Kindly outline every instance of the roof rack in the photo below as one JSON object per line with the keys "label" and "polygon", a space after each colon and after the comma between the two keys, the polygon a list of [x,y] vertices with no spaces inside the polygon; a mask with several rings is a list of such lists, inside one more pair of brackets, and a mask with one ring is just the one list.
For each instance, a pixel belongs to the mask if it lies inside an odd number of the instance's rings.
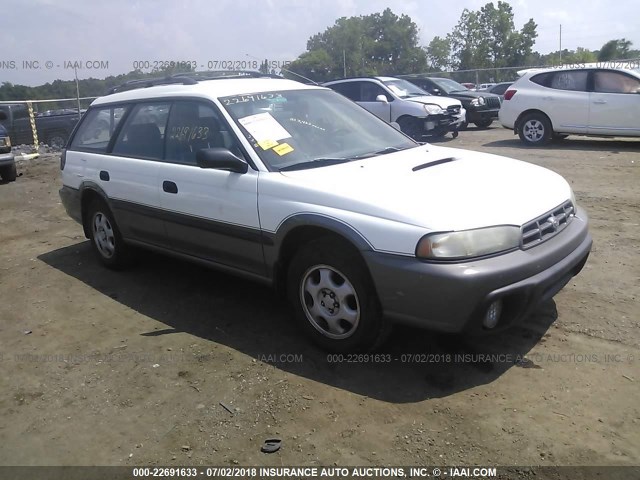
{"label": "roof rack", "polygon": [[152,78],[131,80],[119,85],[113,87],[108,90],[107,95],[142,88],[146,88],[161,85],[179,84],[188,85],[192,85],[196,84],[200,81],[209,80],[235,78],[276,78],[281,79],[285,77],[273,74],[268,74],[257,71],[245,70],[214,70],[216,71],[190,72],[179,73],[160,78]]}

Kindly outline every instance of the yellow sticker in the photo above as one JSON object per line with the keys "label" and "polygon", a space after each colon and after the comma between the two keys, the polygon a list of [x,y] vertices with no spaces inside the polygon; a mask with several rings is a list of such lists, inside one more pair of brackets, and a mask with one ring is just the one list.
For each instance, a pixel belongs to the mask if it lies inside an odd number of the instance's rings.
{"label": "yellow sticker", "polygon": [[283,143],[272,149],[274,150],[273,151],[277,153],[278,155],[282,156],[291,152],[294,150],[288,143]]}
{"label": "yellow sticker", "polygon": [[278,145],[278,142],[273,140],[265,140],[258,142],[258,144],[263,150],[267,150]]}

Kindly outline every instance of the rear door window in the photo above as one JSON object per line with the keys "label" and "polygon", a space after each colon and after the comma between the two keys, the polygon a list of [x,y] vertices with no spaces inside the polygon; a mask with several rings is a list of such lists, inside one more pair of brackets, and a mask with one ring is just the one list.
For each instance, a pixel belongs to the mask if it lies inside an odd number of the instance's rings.
{"label": "rear door window", "polygon": [[170,103],[142,103],[136,105],[124,125],[113,148],[113,153],[117,155],[138,157],[140,158],[160,160],[164,158],[164,141],[167,122],[169,114]]}

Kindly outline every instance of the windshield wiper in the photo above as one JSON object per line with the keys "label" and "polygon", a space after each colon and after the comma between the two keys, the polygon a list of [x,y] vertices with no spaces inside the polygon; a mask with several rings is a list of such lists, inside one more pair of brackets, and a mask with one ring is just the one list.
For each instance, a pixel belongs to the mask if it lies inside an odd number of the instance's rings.
{"label": "windshield wiper", "polygon": [[374,152],[353,157],[355,159],[363,159],[387,154],[396,152],[410,148],[414,148],[413,144],[412,146],[402,147],[387,147],[381,150]]}
{"label": "windshield wiper", "polygon": [[327,166],[344,163],[350,162],[354,158],[347,158],[338,157],[334,158],[319,158],[307,161],[305,161],[285,166],[279,169],[279,171],[288,171],[297,170]]}

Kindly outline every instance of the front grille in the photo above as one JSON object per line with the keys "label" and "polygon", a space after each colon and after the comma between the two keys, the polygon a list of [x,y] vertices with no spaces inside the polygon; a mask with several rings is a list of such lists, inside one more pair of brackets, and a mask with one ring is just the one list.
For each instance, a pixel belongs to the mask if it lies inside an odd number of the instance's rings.
{"label": "front grille", "polygon": [[567,201],[554,209],[527,223],[522,228],[521,246],[524,250],[535,246],[553,237],[566,228],[566,227],[572,219],[575,213],[575,209],[571,201]]}
{"label": "front grille", "polygon": [[501,104],[500,103],[500,99],[499,97],[495,97],[491,96],[493,97],[485,97],[486,105],[490,108],[500,108]]}
{"label": "front grille", "polygon": [[455,105],[447,107],[447,112],[451,114],[455,114],[456,115],[460,113],[460,109],[461,107],[457,105]]}

